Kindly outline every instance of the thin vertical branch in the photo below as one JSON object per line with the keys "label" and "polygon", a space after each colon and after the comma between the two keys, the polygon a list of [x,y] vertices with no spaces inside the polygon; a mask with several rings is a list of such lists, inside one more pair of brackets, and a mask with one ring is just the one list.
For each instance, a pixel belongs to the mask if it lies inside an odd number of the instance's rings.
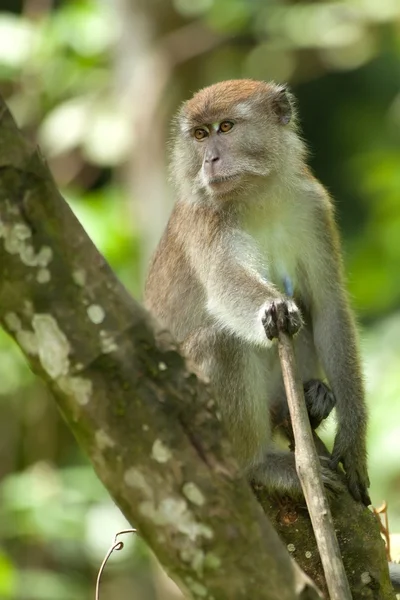
{"label": "thin vertical branch", "polygon": [[334,528],[334,524],[322,481],[319,458],[314,444],[304,397],[303,389],[297,369],[292,340],[288,334],[280,331],[278,344],[279,354],[295,441],[295,451],[296,467],[308,508],[322,563],[331,600],[351,600],[351,594],[339,547]]}

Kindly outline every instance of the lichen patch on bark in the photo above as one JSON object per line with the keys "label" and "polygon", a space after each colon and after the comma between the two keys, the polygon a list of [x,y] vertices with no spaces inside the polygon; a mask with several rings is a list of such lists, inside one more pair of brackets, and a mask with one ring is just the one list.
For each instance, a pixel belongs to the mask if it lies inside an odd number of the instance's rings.
{"label": "lichen patch on bark", "polygon": [[101,324],[103,321],[105,317],[105,312],[103,308],[99,305],[95,304],[91,304],[93,305],[88,306],[87,311],[88,316],[91,322],[95,324]]}
{"label": "lichen patch on bark", "polygon": [[189,501],[198,506],[202,506],[205,502],[205,498],[200,489],[192,482],[188,482],[183,485],[182,492]]}
{"label": "lichen patch on bark", "polygon": [[0,238],[4,238],[4,247],[7,252],[13,255],[18,254],[24,265],[31,267],[47,267],[52,259],[53,255],[52,248],[43,245],[37,253],[32,244],[28,241],[32,236],[32,230],[24,223],[6,223],[0,220]]}
{"label": "lichen patch on bark", "polygon": [[68,396],[74,398],[78,405],[83,406],[87,405],[92,397],[93,386],[91,381],[92,380],[80,377],[62,376],[57,379],[57,383],[61,390]]}
{"label": "lichen patch on bark", "polygon": [[55,318],[49,314],[35,314],[32,319],[32,325],[37,341],[39,358],[43,368],[52,380],[68,374],[70,364],[69,361],[70,345],[67,338],[63,332],[59,327]]}
{"label": "lichen patch on bark", "polygon": [[173,456],[170,450],[160,439],[156,439],[153,445],[151,455],[153,459],[160,463],[166,463]]}
{"label": "lichen patch on bark", "polygon": [[102,451],[108,448],[111,448],[115,446],[115,442],[114,441],[107,433],[107,432],[102,429],[100,429],[95,433],[95,437],[96,443],[99,449]]}

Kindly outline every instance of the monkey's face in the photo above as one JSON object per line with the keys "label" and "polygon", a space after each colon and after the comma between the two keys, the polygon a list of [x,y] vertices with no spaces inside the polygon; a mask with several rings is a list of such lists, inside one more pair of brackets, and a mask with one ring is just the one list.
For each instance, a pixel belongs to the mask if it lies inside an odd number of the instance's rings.
{"label": "monkey's face", "polygon": [[221,196],[245,189],[250,183],[268,176],[275,171],[285,155],[285,135],[283,131],[290,121],[292,109],[284,88],[271,84],[246,80],[239,80],[220,83],[200,91],[184,105],[178,116],[179,131],[174,156],[174,173],[180,182],[190,182],[193,193],[199,190],[206,191],[209,196]]}

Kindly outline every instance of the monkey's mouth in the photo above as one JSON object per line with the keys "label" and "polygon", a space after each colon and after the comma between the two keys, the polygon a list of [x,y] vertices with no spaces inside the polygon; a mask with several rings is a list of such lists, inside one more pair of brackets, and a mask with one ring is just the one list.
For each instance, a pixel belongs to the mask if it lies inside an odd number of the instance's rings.
{"label": "monkey's mouth", "polygon": [[218,185],[226,182],[230,182],[236,180],[240,178],[240,174],[230,174],[232,175],[227,175],[210,177],[208,180],[208,184],[211,185]]}

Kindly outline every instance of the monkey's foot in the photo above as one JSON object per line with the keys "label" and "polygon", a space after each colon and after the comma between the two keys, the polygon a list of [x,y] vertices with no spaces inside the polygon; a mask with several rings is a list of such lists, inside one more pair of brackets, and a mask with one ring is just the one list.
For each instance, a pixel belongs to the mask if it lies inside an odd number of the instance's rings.
{"label": "monkey's foot", "polygon": [[[345,490],[345,487],[343,483],[340,479],[338,474],[329,467],[329,459],[323,456],[318,458],[320,458],[321,466],[321,475],[322,481],[329,495],[333,496],[337,496]],[[327,466],[323,466],[325,462]]]}
{"label": "monkey's foot", "polygon": [[[296,471],[294,454],[284,451],[270,451],[264,456],[264,461],[255,467],[252,467],[247,473],[249,479],[252,484],[260,484],[266,487],[269,493],[279,496],[285,496],[297,500],[302,500],[304,497],[299,478]],[[342,492],[345,488],[337,473],[329,468],[329,458],[320,456],[322,481],[329,496],[336,496]]]}
{"label": "monkey's foot", "polygon": [[316,429],[321,423],[325,419],[329,416],[336,403],[335,397],[330,389],[326,384],[319,380],[313,379],[303,384],[306,404],[312,429]]}
{"label": "monkey's foot", "polygon": [[266,304],[264,316],[262,318],[262,322],[267,338],[271,340],[278,337],[280,331],[284,332],[292,336],[299,330],[303,323],[300,311],[293,300],[287,299],[276,299]]}

